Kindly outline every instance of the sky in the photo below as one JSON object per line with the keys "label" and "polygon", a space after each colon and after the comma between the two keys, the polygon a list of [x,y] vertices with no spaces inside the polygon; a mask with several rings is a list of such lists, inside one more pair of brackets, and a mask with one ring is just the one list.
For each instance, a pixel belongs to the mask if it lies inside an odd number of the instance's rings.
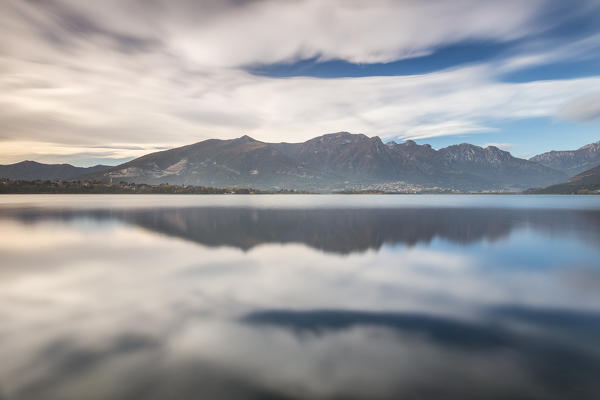
{"label": "sky", "polygon": [[399,142],[410,139],[438,148],[464,142],[483,146],[494,145],[526,158],[545,151],[575,149],[600,138],[600,0],[276,0],[1,0],[0,5],[0,165],[28,159],[43,162],[67,162],[76,165],[115,164],[152,152],[213,138],[230,139],[247,134],[259,140],[273,142],[300,142],[326,133],[347,131]]}

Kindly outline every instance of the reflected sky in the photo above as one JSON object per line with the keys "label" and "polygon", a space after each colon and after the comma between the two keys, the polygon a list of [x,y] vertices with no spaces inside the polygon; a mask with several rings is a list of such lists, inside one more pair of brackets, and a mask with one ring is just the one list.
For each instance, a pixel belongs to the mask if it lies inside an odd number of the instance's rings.
{"label": "reflected sky", "polygon": [[[540,207],[532,207],[528,196],[518,208],[518,196],[479,196],[485,204],[473,205],[473,197],[454,196],[450,205],[439,204],[441,197],[422,197],[420,206],[396,196],[379,196],[369,207],[370,196],[302,196],[303,208],[295,196],[254,196],[251,203],[214,204],[214,197],[192,196],[164,205],[165,196],[142,196],[140,208],[122,202],[119,196],[82,196],[52,198],[46,207],[41,196],[21,196],[22,202],[0,199],[0,319],[0,399],[158,399],[213,398],[238,399],[291,398],[596,399],[600,390],[600,213],[600,199],[579,203],[571,197],[540,196]],[[332,198],[350,200],[334,207]],[[509,198],[510,206],[501,207],[501,198]]]}

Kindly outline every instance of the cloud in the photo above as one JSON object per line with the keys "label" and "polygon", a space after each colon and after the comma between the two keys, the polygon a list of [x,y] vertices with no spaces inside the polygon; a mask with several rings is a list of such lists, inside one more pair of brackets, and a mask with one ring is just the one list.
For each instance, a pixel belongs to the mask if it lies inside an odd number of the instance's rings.
{"label": "cloud", "polygon": [[555,46],[547,41],[536,41],[524,45],[518,46],[512,57],[500,60],[495,64],[498,71],[507,73],[531,67],[550,64],[555,62],[592,59],[597,58],[598,51],[600,50],[600,34],[593,34],[581,39],[569,41]]}
{"label": "cloud", "polygon": [[[482,1],[459,1],[450,3],[442,1],[427,3],[416,1],[397,2],[393,1],[357,2],[331,1],[262,2],[253,4],[251,12],[234,12],[227,18],[217,19],[212,23],[204,24],[192,35],[186,30],[181,37],[176,37],[177,47],[191,59],[204,64],[216,63],[220,65],[263,64],[316,57],[322,60],[341,59],[356,63],[388,62],[430,53],[437,46],[469,39],[481,38],[503,41],[518,38],[536,29],[536,25],[531,23],[542,2],[533,1],[524,7],[517,2],[509,1],[502,4]],[[209,38],[209,47],[199,49],[195,40],[196,35]],[[231,30],[232,25],[249,34],[241,36]],[[428,28],[423,30],[423,23],[427,23]]]}
{"label": "cloud", "polygon": [[[147,149],[174,147],[210,138],[231,138],[247,134],[268,141],[301,141],[323,133],[344,130],[389,138],[419,138],[490,131],[496,119],[555,116],[560,108],[600,82],[600,78],[522,83],[500,83],[498,76],[523,64],[519,53],[506,60],[462,67],[423,75],[333,79],[299,78],[278,79],[251,75],[244,67],[260,63],[289,62],[303,58],[340,59],[358,63],[385,62],[429,53],[441,46],[468,40],[503,42],[534,35],[558,24],[547,12],[563,10],[560,2],[495,2],[472,0],[420,2],[286,1],[125,1],[85,2],[70,0],[25,1],[8,0],[0,3],[0,162],[17,161],[16,157],[31,158],[31,154],[62,154],[98,151],[98,146],[119,147],[118,159],[140,155],[131,145]],[[592,47],[584,40],[560,51],[582,57]],[[560,57],[538,56],[537,64]],[[24,144],[35,143],[35,153]]]}
{"label": "cloud", "polygon": [[576,122],[583,122],[587,123],[596,121],[600,119],[600,92],[585,95],[577,98],[564,105],[558,114],[559,118]]}
{"label": "cloud", "polygon": [[405,130],[404,138],[415,140],[461,133],[478,133],[495,130],[493,129],[479,124],[475,121],[469,120],[462,120],[456,119],[430,124],[421,124]]}
{"label": "cloud", "polygon": [[[127,398],[132,387],[148,388],[148,378],[163,377],[154,381],[153,392],[161,388],[173,398],[173,390],[189,387],[182,378],[190,368],[190,382],[197,382],[203,372],[188,361],[220,367],[212,376],[220,378],[229,371],[242,373],[245,382],[259,382],[296,395],[300,387],[308,397],[348,397],[358,387],[367,398],[398,386],[399,370],[403,385],[419,381],[431,388],[433,376],[491,384],[490,394],[506,388],[506,373],[524,377],[521,367],[530,372],[534,366],[526,360],[547,360],[519,350],[527,349],[546,356],[545,327],[505,314],[491,322],[480,311],[511,303],[516,311],[534,310],[548,322],[579,309],[596,312],[600,303],[599,291],[582,292],[566,274],[574,270],[571,264],[550,268],[513,269],[494,268],[486,254],[468,256],[450,247],[385,248],[348,257],[330,254],[298,244],[258,246],[247,252],[228,247],[209,248],[101,218],[93,211],[87,216],[71,220],[0,219],[0,228],[9,233],[0,244],[3,262],[0,266],[0,307],[3,362],[0,367],[6,397],[13,398],[24,392],[35,398],[64,398],[67,392],[80,399],[79,389],[89,394],[88,386],[71,383],[109,382],[112,389],[101,393],[103,398]],[[507,364],[498,364],[505,353],[445,346],[430,335],[409,335],[361,326],[320,335],[302,334],[283,329],[265,329],[235,322],[249,312],[273,308],[295,310],[353,310],[354,315],[406,312],[460,322],[460,333],[474,333],[463,328],[466,321],[495,329],[495,337],[506,328],[532,339],[510,344],[520,357],[508,357]],[[594,348],[595,336],[583,342],[554,327],[553,332],[560,340],[559,351]],[[446,378],[436,382],[447,393]],[[89,201],[80,199],[78,207],[90,207]],[[178,376],[175,387],[171,378],[174,370]],[[562,310],[562,314],[541,312],[545,310]],[[286,260],[285,268],[272,260]],[[331,379],[318,379],[329,371]],[[538,366],[547,372],[547,361]]]}
{"label": "cloud", "polygon": [[97,4],[87,4],[71,0],[49,2],[37,6],[65,31],[71,35],[103,36],[118,46],[144,47],[155,42],[164,43],[180,55],[200,65],[234,66],[292,61],[305,58],[340,59],[358,63],[387,62],[429,53],[438,46],[465,40],[478,40],[509,41],[537,32],[547,27],[537,23],[544,7],[555,8],[559,3],[535,0],[524,3],[519,1],[490,2],[482,0],[430,1],[425,3],[417,0],[402,1],[380,0],[367,2],[335,0],[324,2],[319,0],[222,2],[212,1],[194,2],[186,0],[146,2],[133,0],[125,1],[108,1]]}

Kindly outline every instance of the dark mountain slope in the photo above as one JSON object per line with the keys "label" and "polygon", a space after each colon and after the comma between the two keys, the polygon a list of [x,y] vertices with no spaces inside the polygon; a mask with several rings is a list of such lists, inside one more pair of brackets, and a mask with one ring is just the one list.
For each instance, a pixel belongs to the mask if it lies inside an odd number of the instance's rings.
{"label": "dark mountain slope", "polygon": [[582,147],[576,150],[568,151],[553,151],[534,156],[530,160],[555,169],[565,172],[569,176],[573,176],[596,166],[600,164],[600,141]]}
{"label": "dark mountain slope", "polygon": [[362,134],[351,134],[347,132],[328,134],[314,138],[303,143],[286,143],[274,144],[274,147],[280,150],[306,167],[324,171],[356,181],[371,180],[375,178],[391,179],[397,176],[397,170],[393,156],[388,150],[379,137],[370,138]]}
{"label": "dark mountain slope", "polygon": [[218,186],[277,187],[282,185],[304,187],[313,182],[317,184],[323,181],[325,174],[305,167],[270,144],[258,141],[247,136],[236,139],[228,140],[212,139],[186,146],[150,154],[113,168],[100,175],[105,177],[139,183],[161,183]]}
{"label": "dark mountain slope", "polygon": [[87,174],[97,173],[109,169],[109,166],[102,165],[98,165],[91,167],[78,167],[68,164],[45,164],[32,161],[23,161],[18,163],[7,165],[0,165],[0,178],[27,180],[43,180],[66,179],[72,179]]}
{"label": "dark mountain slope", "polygon": [[600,185],[600,165],[589,170],[583,172],[570,179],[569,182],[574,183],[585,185],[591,184]]}
{"label": "dark mountain slope", "polygon": [[573,177],[566,182],[538,189],[532,189],[527,192],[532,193],[559,194],[597,193],[600,194],[600,165],[589,170],[583,172]]}
{"label": "dark mountain slope", "polygon": [[531,182],[536,182],[541,186],[553,183],[565,178],[564,174],[542,165],[514,157],[510,153],[493,146],[483,148],[469,144],[464,144],[450,146],[439,150],[438,157],[444,170],[459,172],[472,176],[474,180],[484,180],[494,185],[498,188],[507,187],[519,188],[525,186]]}
{"label": "dark mountain slope", "polygon": [[533,162],[516,158],[494,147],[485,148],[466,144],[450,147],[436,151],[428,145],[420,146],[411,141],[400,144],[392,142],[385,144],[378,138],[342,132],[320,136],[302,143],[267,143],[258,141],[246,136],[230,140],[208,140],[187,146],[150,154],[113,168],[103,173],[89,176],[94,179],[105,179],[121,180],[139,183],[159,183],[182,184],[222,187],[227,186],[250,187],[261,189],[275,189],[280,188],[318,190],[323,191],[362,187],[375,184],[403,182],[413,184],[470,190],[517,188],[547,185],[565,180],[566,176],[562,173]]}

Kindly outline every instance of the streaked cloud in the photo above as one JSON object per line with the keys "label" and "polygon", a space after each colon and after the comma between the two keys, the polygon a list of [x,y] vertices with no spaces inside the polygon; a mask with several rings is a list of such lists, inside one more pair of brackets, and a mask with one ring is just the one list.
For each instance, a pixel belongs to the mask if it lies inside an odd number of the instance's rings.
{"label": "streaked cloud", "polygon": [[91,38],[103,38],[112,46],[125,50],[146,48],[161,43],[187,59],[203,66],[234,66],[291,61],[305,58],[340,59],[358,63],[386,62],[426,54],[441,45],[466,40],[478,40],[509,41],[546,29],[545,25],[536,22],[547,11],[560,7],[560,3],[540,0],[491,2],[483,0],[429,1],[408,0],[404,1],[382,0],[366,2],[353,0],[251,1],[205,1],[197,2],[186,0],[145,2],[137,0],[117,1],[106,1],[96,4],[82,3],[76,0],[51,1],[35,4],[36,10],[68,34],[66,42],[74,35]]}
{"label": "streaked cloud", "polygon": [[597,92],[585,95],[577,98],[567,103],[560,111],[558,115],[561,118],[568,120],[579,122],[592,122],[600,119],[600,92]]}
{"label": "streaked cloud", "polygon": [[569,105],[592,87],[600,86],[600,77],[519,83],[502,82],[500,78],[506,71],[552,62],[564,57],[584,58],[597,49],[597,34],[549,50],[547,45],[532,48],[520,47],[508,57],[421,75],[325,79],[298,77],[282,79],[253,75],[246,70],[247,65],[291,62],[312,57],[321,60],[340,59],[355,63],[385,62],[428,54],[447,44],[475,41],[509,42],[541,34],[573,15],[598,11],[598,1],[578,1],[576,7],[567,7],[563,2],[538,0],[494,2],[474,0],[420,2],[416,1],[285,1],[121,1],[85,2],[68,0],[26,1],[8,0],[0,4],[0,162],[10,162],[39,155],[66,157],[70,154],[94,153],[108,145],[113,153],[101,155],[118,160],[139,155],[148,150],[188,144],[208,138],[230,138],[248,134],[264,141],[300,141],[327,132],[345,130],[390,138],[420,138],[494,131],[493,121],[501,120],[574,114]]}

